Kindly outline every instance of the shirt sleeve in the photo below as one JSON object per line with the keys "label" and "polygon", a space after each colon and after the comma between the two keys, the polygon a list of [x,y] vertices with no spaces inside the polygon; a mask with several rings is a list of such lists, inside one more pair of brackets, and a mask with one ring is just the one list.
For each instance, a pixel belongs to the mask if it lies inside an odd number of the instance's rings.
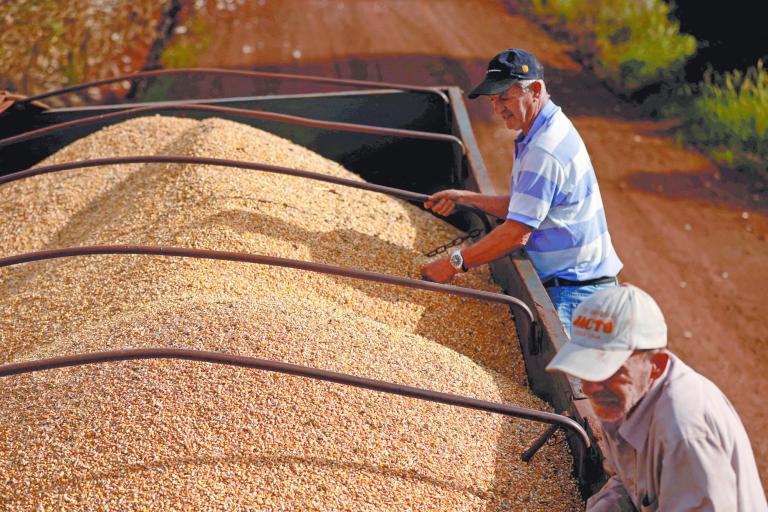
{"label": "shirt sleeve", "polygon": [[[683,439],[664,455],[658,499],[658,510],[691,511],[707,511],[738,510],[736,476],[733,470],[729,455],[722,448],[719,443],[707,436],[690,439]],[[646,497],[649,502],[655,501],[657,497]]]}
{"label": "shirt sleeve", "polygon": [[598,492],[588,499],[586,506],[586,512],[635,512],[636,510],[629,497],[628,494],[621,481],[617,476],[612,476],[603,486]]}
{"label": "shirt sleeve", "polygon": [[547,216],[555,198],[560,193],[559,184],[563,175],[560,163],[551,155],[540,149],[533,147],[522,159],[514,171],[511,187],[511,195],[508,212],[507,219],[516,221],[536,229]]}

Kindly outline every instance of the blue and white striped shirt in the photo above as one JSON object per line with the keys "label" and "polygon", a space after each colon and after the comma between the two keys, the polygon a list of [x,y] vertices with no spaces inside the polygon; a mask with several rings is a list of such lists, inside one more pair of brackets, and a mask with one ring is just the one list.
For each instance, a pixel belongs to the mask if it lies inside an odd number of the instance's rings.
{"label": "blue and white striped shirt", "polygon": [[535,229],[525,247],[542,281],[554,277],[582,281],[600,277],[616,275],[623,266],[612,245],[596,177],[586,147],[574,126],[557,105],[550,100],[536,117],[529,133],[523,138],[516,141],[508,218]]}

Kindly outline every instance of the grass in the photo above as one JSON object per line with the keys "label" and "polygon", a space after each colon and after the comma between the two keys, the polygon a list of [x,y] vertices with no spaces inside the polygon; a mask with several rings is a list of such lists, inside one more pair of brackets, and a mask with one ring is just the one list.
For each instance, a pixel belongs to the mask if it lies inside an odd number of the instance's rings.
{"label": "grass", "polygon": [[682,120],[681,133],[684,139],[702,147],[719,162],[739,170],[756,171],[768,177],[768,91],[768,73],[762,60],[745,71],[738,70],[721,74],[710,71],[706,73],[704,80],[695,86],[683,86],[679,92],[683,99],[684,108],[679,108],[677,114]]}
{"label": "grass", "polygon": [[190,20],[187,34],[178,35],[172,39],[170,44],[163,51],[161,58],[161,62],[165,68],[176,68],[195,67],[198,63],[198,58],[200,54],[211,45],[212,40],[212,36],[204,19],[200,16],[196,16]]}
{"label": "grass", "polygon": [[744,71],[737,70],[720,74],[710,70],[699,84],[684,83],[681,72],[687,59],[696,52],[697,42],[691,35],[679,33],[679,24],[670,16],[671,8],[662,0],[605,0],[598,2],[583,0],[531,0],[529,13],[574,44],[582,59],[618,94],[628,97],[645,88],[656,87],[662,92],[645,100],[652,110],[659,105],[666,105],[658,110],[663,116],[680,119],[679,139],[695,146],[712,156],[719,163],[741,171],[758,172],[763,180],[768,176],[768,74],[762,61]]}

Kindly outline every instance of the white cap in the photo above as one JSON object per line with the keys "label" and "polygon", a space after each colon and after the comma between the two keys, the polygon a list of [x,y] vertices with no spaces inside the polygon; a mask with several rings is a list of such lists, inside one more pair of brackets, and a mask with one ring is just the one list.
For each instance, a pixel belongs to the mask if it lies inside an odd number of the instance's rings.
{"label": "white cap", "polygon": [[666,348],[667,342],[667,328],[661,309],[649,294],[634,286],[625,284],[619,287],[607,288],[597,291],[581,302],[574,312],[571,340],[562,347],[545,369],[549,371],[561,371],[583,380],[595,382],[606,380],[618,370],[635,350]]}

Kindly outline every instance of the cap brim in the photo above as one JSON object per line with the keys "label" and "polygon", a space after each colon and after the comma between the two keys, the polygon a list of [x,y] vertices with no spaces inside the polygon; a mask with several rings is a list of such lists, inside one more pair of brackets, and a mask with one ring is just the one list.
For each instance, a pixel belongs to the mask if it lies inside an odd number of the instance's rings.
{"label": "cap brim", "polygon": [[634,350],[603,350],[581,346],[571,341],[564,345],[546,367],[546,371],[561,371],[583,380],[594,382],[604,381],[616,372],[632,354]]}
{"label": "cap brim", "polygon": [[494,95],[499,94],[507,89],[520,80],[521,79],[512,77],[502,80],[485,80],[469,93],[468,98],[473,99],[481,95]]}

